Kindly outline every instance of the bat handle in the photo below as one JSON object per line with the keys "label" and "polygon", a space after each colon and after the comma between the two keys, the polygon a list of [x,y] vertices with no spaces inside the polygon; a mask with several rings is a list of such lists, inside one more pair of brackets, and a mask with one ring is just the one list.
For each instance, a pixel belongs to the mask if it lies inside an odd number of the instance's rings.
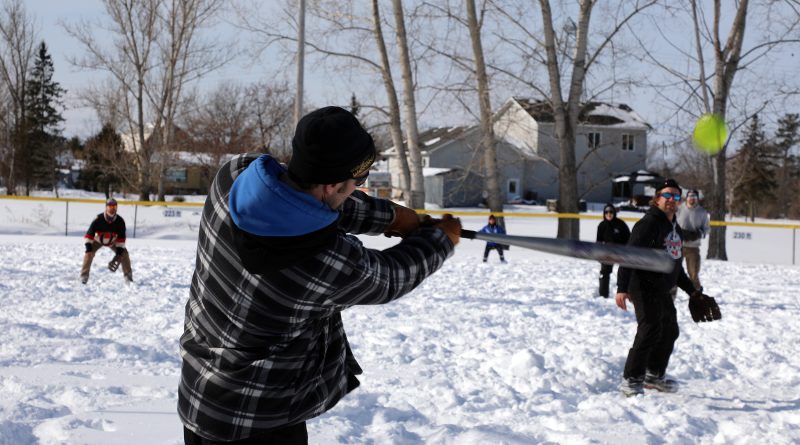
{"label": "bat handle", "polygon": [[461,238],[470,239],[475,239],[476,233],[474,230],[461,229],[460,236]]}

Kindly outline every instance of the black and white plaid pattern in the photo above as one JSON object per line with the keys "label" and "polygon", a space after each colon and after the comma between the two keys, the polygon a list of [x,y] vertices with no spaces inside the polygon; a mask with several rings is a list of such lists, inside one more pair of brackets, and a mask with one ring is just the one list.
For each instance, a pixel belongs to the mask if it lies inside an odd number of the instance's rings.
{"label": "black and white plaid pattern", "polygon": [[185,331],[180,340],[183,362],[179,393],[178,412],[185,426],[205,438],[223,441],[240,440],[274,428],[294,424],[316,416],[333,407],[348,390],[348,375],[361,372],[349,350],[340,314],[342,310],[353,305],[387,303],[409,292],[440,267],[455,248],[442,230],[424,227],[388,250],[378,251],[365,248],[357,238],[346,233],[382,234],[394,216],[389,202],[356,192],[344,204],[339,221],[339,233],[331,246],[291,267],[263,274],[250,274],[244,267],[233,242],[232,220],[228,208],[229,192],[234,179],[258,156],[245,154],[230,161],[217,174],[203,211],[199,236],[196,265],[186,310]]}

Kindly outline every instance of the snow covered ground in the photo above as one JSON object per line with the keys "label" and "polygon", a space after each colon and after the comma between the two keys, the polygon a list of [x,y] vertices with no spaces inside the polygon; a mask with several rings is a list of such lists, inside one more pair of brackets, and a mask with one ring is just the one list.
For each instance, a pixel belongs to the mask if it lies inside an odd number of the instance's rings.
{"label": "snow covered ground", "polygon": [[[756,238],[734,240],[729,246],[730,262],[705,261],[701,275],[707,292],[719,301],[724,320],[708,324],[692,324],[682,291],[677,298],[681,331],[668,373],[684,385],[677,394],[651,393],[627,400],[617,392],[623,365],[635,331],[634,315],[617,309],[611,300],[594,298],[598,264],[513,248],[508,253],[509,264],[500,264],[494,252],[487,264],[480,263],[483,242],[463,240],[452,260],[414,292],[391,304],[346,310],[343,317],[355,354],[365,371],[361,386],[326,414],[309,422],[310,444],[456,444],[617,443],[790,444],[800,442],[800,355],[796,354],[800,330],[800,268],[784,261],[787,241],[769,238],[780,231],[747,230]],[[195,251],[192,211],[183,215],[180,224],[153,222],[143,236],[128,240],[136,283],[125,287],[121,274],[104,269],[112,251],[99,251],[88,286],[81,285],[77,278],[83,252],[80,234],[101,207],[85,210],[67,236],[23,216],[22,204],[0,200],[0,391],[0,444],[180,444],[183,432],[175,410],[180,361],[178,348]],[[541,218],[508,218],[509,232],[521,235],[553,236],[555,221]],[[394,242],[382,237],[362,237],[370,247],[385,248]],[[582,221],[582,238],[591,240],[597,221]],[[483,217],[464,217],[464,228],[480,228]],[[50,235],[29,234],[31,223]],[[120,214],[130,221],[128,209],[121,205]]]}

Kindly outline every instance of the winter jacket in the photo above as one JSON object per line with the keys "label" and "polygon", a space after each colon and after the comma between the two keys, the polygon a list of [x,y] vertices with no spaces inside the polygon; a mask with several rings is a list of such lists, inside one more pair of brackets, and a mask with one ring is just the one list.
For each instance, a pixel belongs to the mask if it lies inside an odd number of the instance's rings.
{"label": "winter jacket", "polygon": [[626,223],[620,219],[615,217],[611,220],[604,220],[598,224],[596,241],[599,242],[613,244],[626,244],[630,237],[630,231]]}
{"label": "winter jacket", "polygon": [[123,218],[117,214],[109,221],[106,217],[105,213],[100,213],[90,225],[84,237],[85,243],[97,242],[104,246],[119,248],[124,248],[126,239],[126,226]]}
{"label": "winter jacket", "polygon": [[351,233],[382,234],[395,216],[391,204],[356,191],[337,212],[309,195],[296,191],[277,178],[286,170],[270,156],[242,155],[224,165],[214,179],[201,219],[195,270],[186,307],[185,330],[180,340],[183,361],[178,396],[178,412],[185,426],[204,438],[220,441],[240,440],[272,429],[298,423],[321,414],[333,407],[345,394],[359,385],[355,375],[362,372],[349,347],[339,312],[356,304],[385,304],[411,291],[453,254],[454,246],[441,229],[422,227],[396,245],[383,251],[368,249]]}
{"label": "winter jacket", "polygon": [[[496,224],[494,225],[488,224],[481,229],[480,229],[479,233],[500,234],[506,234],[505,229],[501,226]],[[499,244],[492,242],[488,242],[485,244],[489,247],[495,247]]]}
{"label": "winter jacket", "polygon": [[690,295],[695,289],[682,267],[682,231],[675,217],[672,222],[668,220],[665,213],[655,206],[651,206],[644,216],[634,225],[628,244],[634,246],[666,250],[674,260],[674,269],[669,273],[661,273],[620,267],[618,271],[617,292],[626,292],[644,296],[664,294],[668,294],[676,284]]}
{"label": "winter jacket", "polygon": [[710,225],[708,212],[702,207],[698,205],[691,209],[685,205],[681,205],[677,212],[677,221],[683,230],[684,238],[684,247],[700,247],[702,239],[709,233]]}

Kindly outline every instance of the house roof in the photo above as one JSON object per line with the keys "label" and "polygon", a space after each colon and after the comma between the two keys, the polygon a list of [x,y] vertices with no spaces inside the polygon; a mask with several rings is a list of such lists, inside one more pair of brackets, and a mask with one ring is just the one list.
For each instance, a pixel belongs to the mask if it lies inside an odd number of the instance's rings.
{"label": "house roof", "polygon": [[[583,125],[615,126],[648,130],[653,128],[639,116],[632,108],[625,104],[613,104],[602,102],[588,102],[583,105],[578,117],[578,122]],[[513,96],[511,100],[516,102],[538,122],[544,122],[551,123],[555,121],[551,104],[547,101]]]}
{"label": "house roof", "polygon": [[[458,126],[454,127],[438,127],[425,130],[419,133],[418,137],[420,148],[422,152],[427,152],[435,150],[448,143],[460,138],[469,132],[477,128],[477,126]],[[397,156],[397,148],[393,146],[382,154],[389,156]],[[407,140],[403,140],[404,144],[407,146]]]}

